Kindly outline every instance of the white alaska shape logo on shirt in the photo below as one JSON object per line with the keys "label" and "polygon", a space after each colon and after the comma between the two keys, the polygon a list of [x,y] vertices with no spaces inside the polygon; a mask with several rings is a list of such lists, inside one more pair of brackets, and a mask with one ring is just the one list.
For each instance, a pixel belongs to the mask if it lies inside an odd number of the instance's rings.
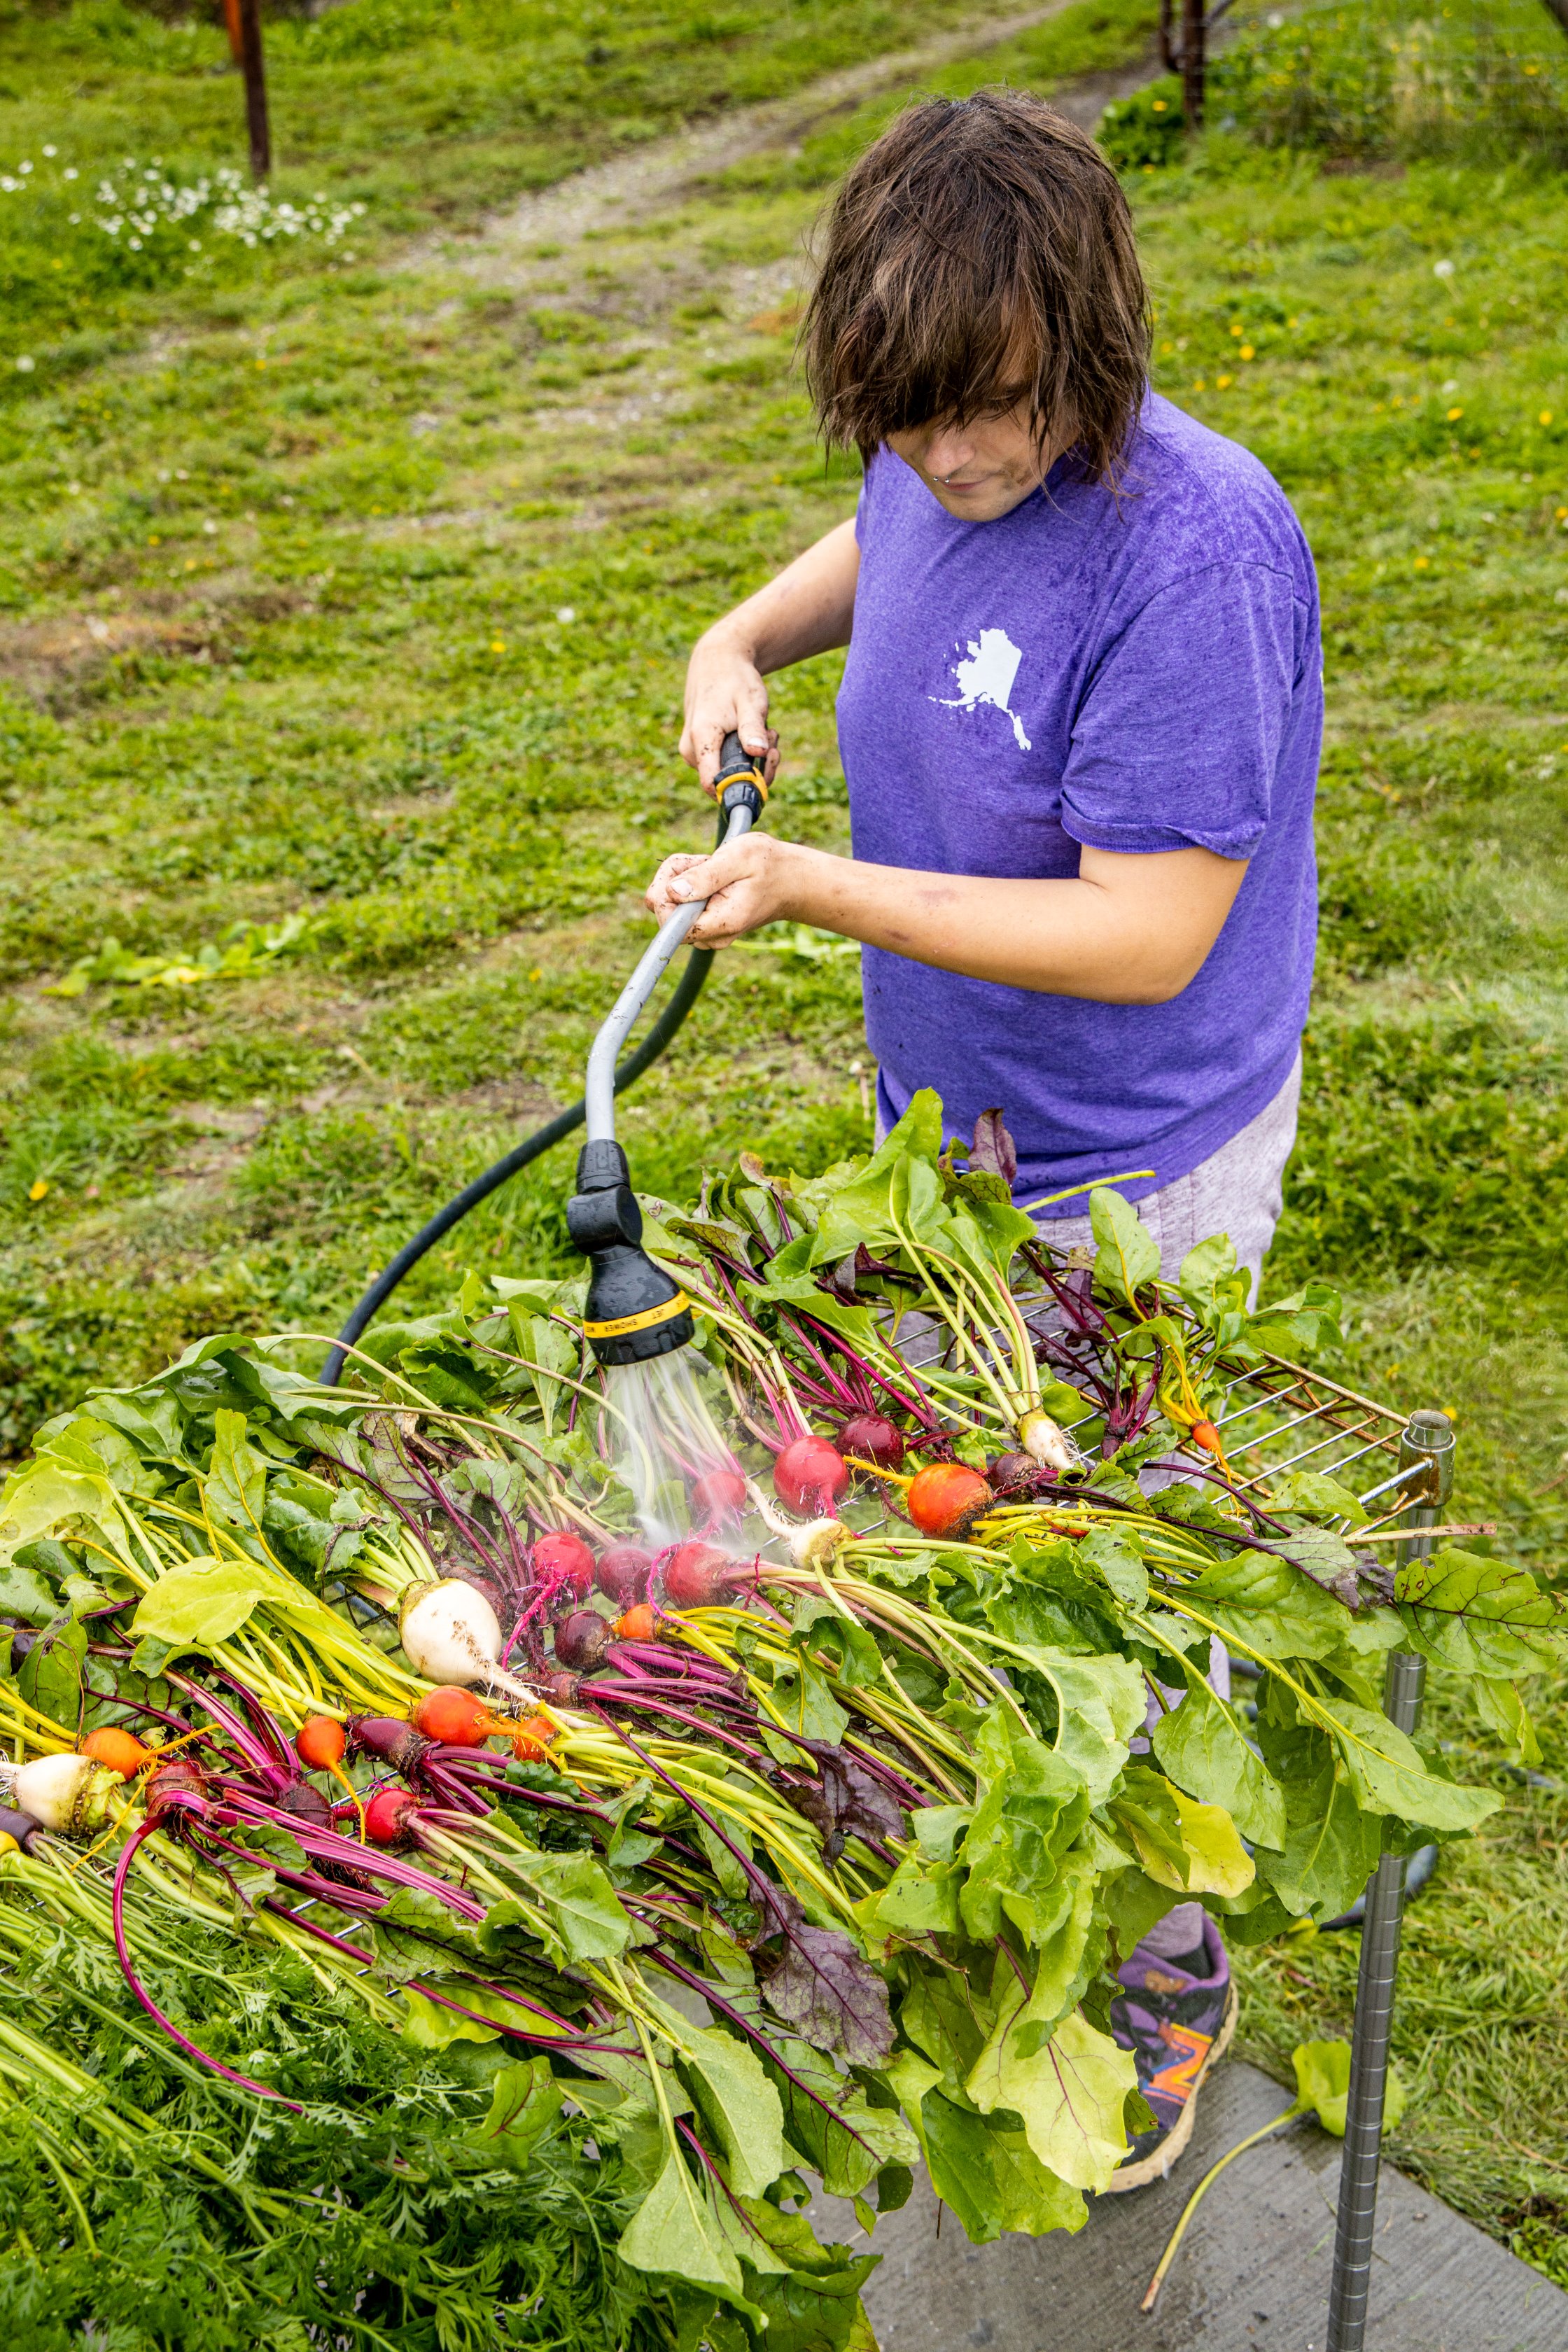
{"label": "white alaska shape logo on shirt", "polygon": [[976,640],[968,640],[968,657],[952,665],[960,693],[954,699],[929,697],[943,708],[972,711],[982,706],[994,707],[1009,718],[1019,750],[1026,751],[1032,748],[1019,719],[1010,707],[1009,699],[1023,654],[1001,628],[984,628]]}

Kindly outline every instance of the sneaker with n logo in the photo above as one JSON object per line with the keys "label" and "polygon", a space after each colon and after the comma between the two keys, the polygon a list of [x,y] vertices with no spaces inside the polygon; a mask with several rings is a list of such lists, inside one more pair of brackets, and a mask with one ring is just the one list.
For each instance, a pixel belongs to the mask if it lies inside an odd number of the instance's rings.
{"label": "sneaker with n logo", "polygon": [[1193,2137],[1197,2092],[1210,2069],[1230,2044],[1237,2022],[1237,2000],[1224,1948],[1215,1924],[1204,1916],[1202,1950],[1188,1957],[1201,1967],[1146,1953],[1141,1945],[1118,1972],[1123,1990],[1110,2005],[1113,2039],[1135,2056],[1139,2087],[1156,2118],[1153,2126],[1136,2135],[1109,2189],[1111,2194],[1141,2187],[1165,2175]]}

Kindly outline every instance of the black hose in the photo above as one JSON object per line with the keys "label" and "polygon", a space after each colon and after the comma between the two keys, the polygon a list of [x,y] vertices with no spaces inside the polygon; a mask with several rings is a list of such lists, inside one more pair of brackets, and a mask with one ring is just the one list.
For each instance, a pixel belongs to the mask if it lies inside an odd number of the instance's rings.
{"label": "black hose", "polygon": [[[529,1137],[449,1201],[400,1251],[367,1289],[344,1323],[322,1366],[321,1383],[334,1386],[341,1378],[346,1353],[413,1266],[472,1209],[540,1155],[584,1122],[586,1104],[581,1099]],[[674,993],[641,1045],[616,1068],[615,1089],[617,1095],[630,1086],[665,1049],[682,1024],[703,987],[714,951],[692,948]]]}

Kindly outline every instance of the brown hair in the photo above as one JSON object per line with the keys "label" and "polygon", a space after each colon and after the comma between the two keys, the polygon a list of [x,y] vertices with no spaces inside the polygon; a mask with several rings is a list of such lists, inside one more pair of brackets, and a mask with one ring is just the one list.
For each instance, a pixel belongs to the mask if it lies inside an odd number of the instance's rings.
{"label": "brown hair", "polygon": [[1114,173],[1088,134],[1038,99],[996,87],[960,101],[930,99],[910,106],[856,163],[830,205],[819,273],[803,328],[807,379],[826,442],[869,455],[890,433],[951,417],[959,424],[1026,402],[1038,437],[1068,431],[1090,478],[1113,480],[1144,394],[1149,347],[1148,306],[1129,208]]}

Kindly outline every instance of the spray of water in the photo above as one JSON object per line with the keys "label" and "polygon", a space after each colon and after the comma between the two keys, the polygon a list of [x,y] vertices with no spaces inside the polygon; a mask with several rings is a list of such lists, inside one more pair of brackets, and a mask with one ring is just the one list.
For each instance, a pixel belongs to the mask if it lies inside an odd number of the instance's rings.
{"label": "spray of water", "polygon": [[[688,1348],[647,1361],[608,1369],[607,1398],[611,1410],[604,1418],[605,1449],[611,1465],[633,1495],[646,1542],[658,1550],[678,1542],[693,1528],[692,1489],[700,1480],[738,1469],[732,1451],[719,1428],[699,1384]],[[733,1552],[744,1549],[732,1525],[727,1528],[704,1522],[703,1532]]]}

